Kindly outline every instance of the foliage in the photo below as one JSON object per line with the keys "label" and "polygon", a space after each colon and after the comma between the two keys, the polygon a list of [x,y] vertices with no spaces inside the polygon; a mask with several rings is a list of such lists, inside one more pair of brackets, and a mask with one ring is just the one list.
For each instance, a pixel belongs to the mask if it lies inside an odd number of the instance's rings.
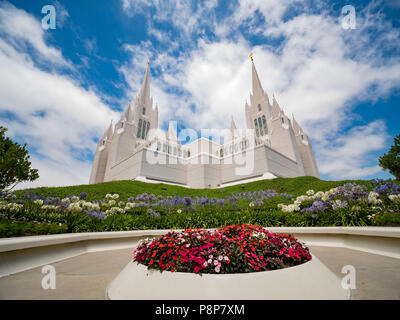
{"label": "foliage", "polygon": [[209,231],[202,229],[188,229],[182,232],[170,232],[163,236],[154,240],[141,242],[133,252],[133,260],[146,266],[150,269],[156,269],[162,271],[170,271],[200,273],[241,273],[271,270],[297,265],[312,260],[308,248],[291,236],[274,234],[261,227],[250,225],[233,225]]}
{"label": "foliage", "polygon": [[[54,188],[55,193],[46,195],[34,193],[44,190],[42,188],[14,193],[3,193],[0,202],[0,219],[22,221],[33,224],[42,223],[54,223],[66,226],[65,232],[89,232],[164,229],[215,228],[228,225],[247,224],[272,227],[351,226],[386,225],[400,225],[400,186],[394,182],[381,180],[365,181],[361,183],[349,182],[339,185],[335,182],[323,181],[308,177],[280,179],[288,189],[278,188],[280,192],[270,189],[247,190],[252,186],[245,185],[246,189],[200,190],[205,193],[188,196],[193,190],[180,188],[162,191],[180,190],[181,195],[167,195],[148,193],[125,192],[124,194],[106,193],[103,199],[94,199],[91,190],[77,189],[79,196],[69,194],[64,197],[56,196],[65,192],[65,188]],[[306,187],[323,185],[324,189],[317,192]],[[304,193],[293,192],[296,196],[289,194],[288,190],[292,190],[294,185]],[[261,181],[257,185],[271,186],[277,182]],[[2,232],[0,236],[10,236],[10,232]],[[147,191],[154,185],[147,184]],[[129,182],[121,182],[125,187]],[[24,235],[18,232],[14,235]]]}
{"label": "foliage", "polygon": [[34,181],[39,177],[37,169],[32,169],[29,159],[28,151],[26,149],[26,144],[22,146],[5,136],[7,128],[0,126],[0,190],[3,190],[11,186],[11,189],[20,182],[25,181]]}
{"label": "foliage", "polygon": [[388,170],[392,175],[396,177],[396,179],[400,179],[400,134],[395,137],[394,138],[394,143],[389,150],[389,151],[379,158],[379,163],[382,168]]}

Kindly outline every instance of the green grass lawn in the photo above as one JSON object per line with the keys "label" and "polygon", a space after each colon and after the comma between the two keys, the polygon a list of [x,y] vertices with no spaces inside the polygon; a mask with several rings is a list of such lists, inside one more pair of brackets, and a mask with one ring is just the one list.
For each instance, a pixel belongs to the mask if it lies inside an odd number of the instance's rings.
{"label": "green grass lawn", "polygon": [[21,190],[14,192],[19,197],[23,197],[24,193],[29,190],[33,190],[38,195],[58,197],[62,198],[71,195],[78,195],[83,192],[88,193],[87,201],[94,200],[103,199],[107,193],[118,193],[120,196],[120,200],[125,201],[131,196],[135,196],[142,193],[152,193],[156,195],[169,196],[179,195],[180,196],[197,196],[206,195],[210,197],[222,198],[230,195],[235,192],[252,191],[271,189],[277,192],[291,194],[295,197],[304,194],[308,190],[312,189],[316,191],[325,191],[344,184],[348,182],[355,182],[369,187],[369,181],[361,180],[326,181],[318,179],[314,177],[304,176],[305,177],[287,178],[279,178],[267,180],[262,180],[223,188],[217,189],[194,189],[183,187],[164,184],[143,183],[145,182],[127,180],[108,182],[91,185],[82,185],[62,187],[44,187]]}

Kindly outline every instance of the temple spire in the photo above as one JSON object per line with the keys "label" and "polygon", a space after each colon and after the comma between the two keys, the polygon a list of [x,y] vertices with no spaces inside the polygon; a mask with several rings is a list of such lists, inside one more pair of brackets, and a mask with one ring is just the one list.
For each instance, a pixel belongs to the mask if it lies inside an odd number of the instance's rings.
{"label": "temple spire", "polygon": [[264,91],[262,87],[254,64],[253,55],[251,52],[250,55],[252,66],[252,94],[254,95],[258,93],[259,94],[264,94]]}
{"label": "temple spire", "polygon": [[150,61],[148,61],[147,66],[146,72],[143,80],[141,88],[139,93],[140,99],[140,100],[144,105],[145,103],[145,101],[149,101],[150,99],[150,74],[149,67]]}

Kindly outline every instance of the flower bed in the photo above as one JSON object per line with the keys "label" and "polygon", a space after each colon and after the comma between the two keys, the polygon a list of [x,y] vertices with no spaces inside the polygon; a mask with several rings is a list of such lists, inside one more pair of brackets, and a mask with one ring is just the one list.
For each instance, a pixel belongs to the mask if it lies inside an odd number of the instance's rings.
{"label": "flower bed", "polygon": [[182,232],[169,232],[164,236],[154,240],[141,242],[133,252],[133,260],[150,268],[162,271],[170,271],[200,273],[243,273],[272,270],[298,265],[311,260],[311,256],[307,247],[289,235],[281,235],[272,233],[260,227],[251,225],[232,225],[215,230],[193,229],[188,229]]}
{"label": "flower bed", "polygon": [[[79,196],[54,194],[46,196],[34,193],[45,189],[12,193],[3,192],[0,201],[0,237],[19,236],[31,234],[39,234],[69,232],[92,232],[161,229],[213,228],[235,224],[251,224],[272,227],[343,226],[400,226],[400,184],[378,180],[372,180],[369,186],[353,183],[347,183],[325,191],[308,190],[304,187],[291,195],[279,187],[279,192],[269,189],[253,191],[231,192],[224,190],[208,190],[208,194],[187,196],[190,190],[181,190],[182,194],[168,195],[159,195],[144,193],[137,194],[129,193],[122,194],[112,193],[96,194],[81,192]],[[37,224],[46,223],[46,228],[38,228]],[[300,181],[311,177],[302,177]],[[55,227],[48,228],[47,223]],[[287,180],[281,180],[282,184]]]}

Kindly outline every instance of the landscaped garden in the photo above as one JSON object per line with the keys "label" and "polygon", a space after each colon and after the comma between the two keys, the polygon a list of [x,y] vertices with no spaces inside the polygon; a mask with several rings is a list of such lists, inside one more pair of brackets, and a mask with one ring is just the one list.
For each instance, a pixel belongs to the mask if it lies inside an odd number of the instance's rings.
{"label": "landscaped garden", "polygon": [[236,224],[251,224],[265,227],[342,226],[400,226],[400,185],[395,181],[374,180],[370,181],[325,181],[310,177],[282,178],[260,181],[219,189],[192,189],[162,184],[150,184],[134,181],[119,181],[92,185],[52,188],[39,188],[28,190],[20,190],[13,193],[3,193],[0,205],[0,237],[7,237],[40,234],[104,231],[116,231],[156,229],[216,228]]}

